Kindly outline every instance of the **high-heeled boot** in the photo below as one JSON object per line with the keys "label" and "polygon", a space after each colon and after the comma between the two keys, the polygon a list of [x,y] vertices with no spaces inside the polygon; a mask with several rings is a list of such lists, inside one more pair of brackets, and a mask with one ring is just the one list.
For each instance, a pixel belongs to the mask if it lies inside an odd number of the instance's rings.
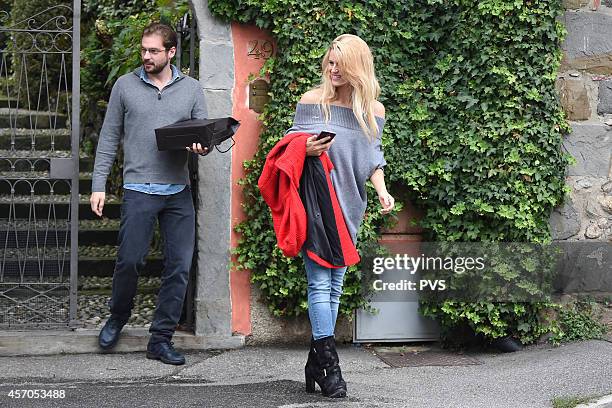
{"label": "high-heeled boot", "polygon": [[[311,393],[315,393],[315,378],[319,379],[320,382],[323,376],[324,378],[324,371],[319,367],[316,356],[316,350],[314,344],[314,339],[311,335],[310,343],[310,347],[307,361],[305,366],[306,384],[306,392]],[[343,387],[346,391],[346,383],[342,377],[340,372],[340,381]],[[337,352],[336,353],[336,359],[338,359]]]}
{"label": "high-heeled boot", "polygon": [[323,370],[319,367],[316,356],[316,352],[314,344],[314,339],[315,338],[311,337],[309,350],[308,357],[305,367],[306,388],[306,392],[311,393],[315,393],[315,379],[321,380],[324,375]]}
{"label": "high-heeled boot", "polygon": [[334,336],[329,336],[315,341],[309,353],[309,363],[308,360],[305,368],[306,388],[307,392],[314,392],[314,383],[316,382],[321,389],[323,395],[328,397],[335,398],[345,397],[347,391],[346,384],[342,378],[338,356],[336,350]]}

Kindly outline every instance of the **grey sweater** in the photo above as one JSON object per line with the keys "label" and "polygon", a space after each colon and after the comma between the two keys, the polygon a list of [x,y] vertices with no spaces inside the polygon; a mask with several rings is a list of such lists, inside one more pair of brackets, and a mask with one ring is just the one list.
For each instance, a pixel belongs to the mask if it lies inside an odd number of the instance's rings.
{"label": "grey sweater", "polygon": [[329,122],[325,124],[325,117],[318,104],[304,104],[298,103],[296,109],[293,125],[286,133],[301,131],[313,134],[317,134],[324,130],[335,132],[336,136],[328,153],[334,167],[331,173],[331,178],[350,234],[354,243],[357,243],[356,236],[364,215],[367,203],[366,189],[365,184],[377,168],[383,168],[386,164],[383,154],[381,143],[382,132],[385,121],[382,117],[376,117],[379,133],[374,141],[370,142],[361,129],[352,109],[338,106],[331,105],[331,117]]}
{"label": "grey sweater", "polygon": [[187,161],[188,151],[158,151],[154,129],[187,119],[204,119],[207,115],[204,94],[201,86],[197,80],[181,74],[179,78],[159,91],[156,87],[141,80],[139,76],[140,68],[120,77],[113,86],[106,114],[100,135],[96,152],[92,184],[92,192],[104,192],[107,178],[116,156],[118,144],[122,139],[124,150],[124,164],[123,173],[124,183],[189,184]]}

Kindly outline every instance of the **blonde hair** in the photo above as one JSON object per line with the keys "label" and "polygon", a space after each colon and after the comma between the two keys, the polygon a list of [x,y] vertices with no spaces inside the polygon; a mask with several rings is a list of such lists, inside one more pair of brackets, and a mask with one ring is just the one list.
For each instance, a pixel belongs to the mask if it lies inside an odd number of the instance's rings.
{"label": "blonde hair", "polygon": [[361,128],[370,141],[374,139],[379,131],[374,112],[374,104],[380,93],[380,87],[376,78],[372,54],[366,42],[356,35],[344,34],[334,39],[322,60],[322,72],[321,83],[318,88],[322,90],[319,102],[324,113],[326,121],[330,121],[330,103],[337,99],[336,91],[331,81],[330,74],[329,59],[330,53],[334,51],[338,60],[336,61],[342,73],[342,77],[352,86],[352,110]]}

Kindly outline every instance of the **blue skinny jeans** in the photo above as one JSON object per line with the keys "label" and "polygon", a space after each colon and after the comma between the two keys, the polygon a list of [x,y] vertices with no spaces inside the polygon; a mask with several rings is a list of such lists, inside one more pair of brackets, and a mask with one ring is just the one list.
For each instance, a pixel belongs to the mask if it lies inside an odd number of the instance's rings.
{"label": "blue skinny jeans", "polygon": [[308,295],[308,311],[312,329],[312,334],[315,340],[334,335],[334,331],[337,318],[344,275],[347,269],[346,267],[340,268],[328,268],[321,266],[311,259],[304,253],[303,253],[308,285],[307,293]]}

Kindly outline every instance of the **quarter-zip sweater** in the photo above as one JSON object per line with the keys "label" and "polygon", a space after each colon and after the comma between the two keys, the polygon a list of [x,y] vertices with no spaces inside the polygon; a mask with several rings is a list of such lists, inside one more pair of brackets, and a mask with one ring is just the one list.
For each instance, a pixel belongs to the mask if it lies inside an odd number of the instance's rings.
{"label": "quarter-zip sweater", "polygon": [[123,177],[124,183],[189,184],[187,161],[189,151],[158,151],[154,129],[184,120],[208,118],[203,90],[199,82],[193,78],[180,74],[177,79],[160,90],[153,85],[140,80],[141,67],[132,72],[121,76],[113,86],[97,147],[93,175],[92,192],[104,192],[107,178],[116,156],[117,148],[121,140],[124,150]]}

